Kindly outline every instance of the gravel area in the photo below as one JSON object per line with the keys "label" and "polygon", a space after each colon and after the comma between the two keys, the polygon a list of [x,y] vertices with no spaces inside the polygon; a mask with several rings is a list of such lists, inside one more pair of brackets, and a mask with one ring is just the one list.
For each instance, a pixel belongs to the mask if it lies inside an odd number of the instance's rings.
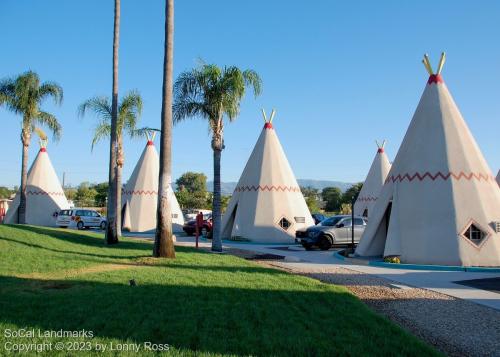
{"label": "gravel area", "polygon": [[299,268],[280,261],[266,262],[260,264],[285,270],[295,274],[301,274],[328,283],[345,286],[371,308],[411,332],[447,355],[452,356],[500,356],[500,311],[428,290],[403,286],[398,283],[371,275],[339,267]]}

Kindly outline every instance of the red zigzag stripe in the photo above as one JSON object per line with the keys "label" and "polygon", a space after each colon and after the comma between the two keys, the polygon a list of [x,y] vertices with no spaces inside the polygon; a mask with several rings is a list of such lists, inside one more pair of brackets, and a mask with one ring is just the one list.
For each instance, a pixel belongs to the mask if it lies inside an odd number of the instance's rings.
{"label": "red zigzag stripe", "polygon": [[129,195],[156,195],[159,193],[156,191],[143,190],[131,191],[122,190],[122,194]]}
{"label": "red zigzag stripe", "polygon": [[260,185],[256,186],[252,185],[253,186],[244,186],[236,187],[235,192],[256,191],[279,191],[286,192],[284,191],[291,192],[301,192],[300,187],[286,186],[282,186],[266,185],[262,186]]}
{"label": "red zigzag stripe", "polygon": [[25,192],[27,193],[25,194],[30,195],[40,195],[57,196],[63,196],[65,195],[64,192],[48,192],[40,190],[41,191],[33,191],[29,190]]}
{"label": "red zigzag stripe", "polygon": [[416,179],[419,181],[423,181],[427,178],[433,181],[440,179],[445,181],[451,178],[458,180],[464,179],[469,181],[475,179],[479,181],[484,180],[484,181],[495,180],[492,176],[488,174],[476,173],[466,173],[462,172],[456,173],[450,172],[446,174],[439,172],[433,175],[429,171],[422,174],[416,172],[413,176],[407,173],[403,175],[399,174],[395,176],[394,175],[388,176],[385,182],[393,182],[393,183],[397,181],[402,182],[405,180],[411,182]]}
{"label": "red zigzag stripe", "polygon": [[366,202],[375,201],[377,200],[377,197],[373,197],[368,196],[364,197],[359,197],[358,196],[357,201],[362,201]]}

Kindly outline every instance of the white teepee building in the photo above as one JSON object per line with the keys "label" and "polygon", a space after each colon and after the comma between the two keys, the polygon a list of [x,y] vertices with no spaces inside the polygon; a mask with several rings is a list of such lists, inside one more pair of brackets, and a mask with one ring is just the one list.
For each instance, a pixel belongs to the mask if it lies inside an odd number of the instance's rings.
{"label": "white teepee building", "polygon": [[356,250],[357,254],[363,256],[399,256],[403,263],[469,266],[500,266],[500,234],[495,222],[500,222],[500,191],[489,167],[450,94],[440,74],[444,60],[443,53],[436,75],[433,71],[426,55],[424,62],[430,76],[418,106],[395,159],[385,184],[374,207],[367,227]]}
{"label": "white teepee building", "polygon": [[[47,141],[46,137],[40,138],[40,149],[28,172],[26,192],[26,224],[45,226],[55,226],[56,220],[56,215],[62,209],[68,209],[69,205],[62,187],[52,165],[46,149]],[[3,223],[18,223],[18,211],[20,200],[20,193],[17,193],[12,203],[10,204],[5,217]]]}
{"label": "white teepee building", "polygon": [[360,216],[370,217],[372,209],[383,186],[390,169],[391,165],[386,154],[384,149],[385,145],[385,141],[380,145],[377,143],[378,150],[369,170],[368,174],[364,182],[361,190],[354,205],[354,214]]}
{"label": "white teepee building", "polygon": [[[122,215],[122,225],[124,229],[134,232],[143,232],[155,230],[156,226],[156,214],[158,195],[159,157],[153,142],[154,136],[154,131],[148,138],[147,144],[127,183],[122,192],[122,200],[123,204]],[[184,217],[173,191],[169,185],[168,195],[170,200],[172,213],[172,226],[173,232],[181,232],[184,221]]]}
{"label": "white teepee building", "polygon": [[225,239],[244,240],[261,243],[293,243],[295,238],[295,230],[314,225],[311,215],[272,124],[273,112],[268,122],[263,110],[265,125],[246,165],[231,199],[222,221],[222,237]]}

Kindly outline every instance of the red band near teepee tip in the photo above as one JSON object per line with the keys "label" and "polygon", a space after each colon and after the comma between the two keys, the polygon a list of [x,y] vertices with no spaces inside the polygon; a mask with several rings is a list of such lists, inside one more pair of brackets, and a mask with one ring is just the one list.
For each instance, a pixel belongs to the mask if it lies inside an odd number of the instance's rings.
{"label": "red band near teepee tip", "polygon": [[376,152],[380,153],[384,153],[384,148],[378,148],[378,151]]}
{"label": "red band near teepee tip", "polygon": [[147,142],[147,146],[153,146],[154,145],[153,141],[149,140]]}
{"label": "red band near teepee tip", "polygon": [[439,74],[431,74],[429,78],[427,83],[429,84],[429,85],[433,83],[437,84],[438,83],[442,83],[444,82],[442,76]]}
{"label": "red band near teepee tip", "polygon": [[47,151],[46,148],[40,148],[40,152],[46,152]]}
{"label": "red band near teepee tip", "polygon": [[264,126],[265,129],[273,129],[273,127],[272,123],[268,122],[266,122]]}

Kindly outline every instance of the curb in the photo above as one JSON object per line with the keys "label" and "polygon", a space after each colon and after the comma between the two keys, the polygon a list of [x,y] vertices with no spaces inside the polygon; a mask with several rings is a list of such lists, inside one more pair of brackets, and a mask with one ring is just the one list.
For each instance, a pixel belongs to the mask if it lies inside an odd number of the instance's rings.
{"label": "curb", "polygon": [[390,263],[378,260],[372,260],[372,261],[360,259],[353,258],[349,258],[342,255],[338,252],[334,252],[334,257],[338,259],[352,264],[372,266],[389,268],[396,269],[421,270],[444,271],[455,271],[491,273],[500,273],[500,267],[494,267],[490,268],[486,267],[474,267],[452,266],[430,265],[406,264],[398,264]]}

